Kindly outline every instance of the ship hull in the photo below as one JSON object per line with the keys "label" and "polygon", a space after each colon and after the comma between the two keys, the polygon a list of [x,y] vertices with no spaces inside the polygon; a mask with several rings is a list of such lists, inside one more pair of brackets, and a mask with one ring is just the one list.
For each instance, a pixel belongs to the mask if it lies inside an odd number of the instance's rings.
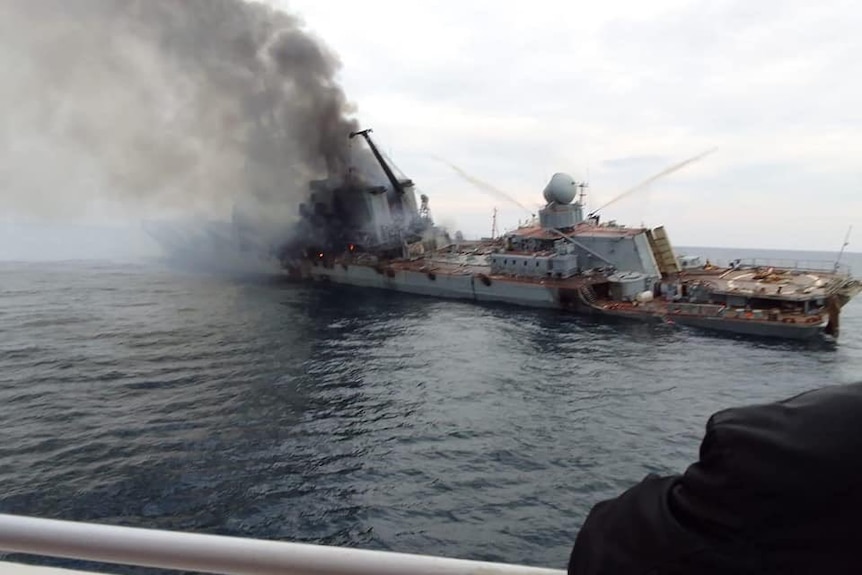
{"label": "ship hull", "polygon": [[765,322],[746,320],[735,320],[731,319],[686,317],[672,320],[679,324],[692,327],[738,334],[761,337],[777,338],[799,340],[810,340],[823,336],[826,323],[804,324],[785,324],[778,322]]}
{"label": "ship hull", "polygon": [[585,294],[592,291],[582,289],[603,281],[575,277],[560,281],[541,281],[520,279],[504,276],[490,276],[474,271],[430,271],[424,267],[379,266],[340,262],[326,264],[306,261],[300,265],[288,267],[289,275],[298,279],[394,291],[441,298],[503,303],[527,307],[565,310],[579,313],[644,322],[677,324],[717,332],[767,338],[775,338],[804,341],[822,337],[827,324],[826,320],[809,323],[798,323],[688,314],[671,314],[667,310],[609,309],[588,300]]}
{"label": "ship hull", "polygon": [[697,328],[711,331],[767,338],[775,338],[804,341],[823,337],[827,321],[821,321],[814,323],[790,323],[728,318],[724,317],[709,317],[679,314],[670,315],[644,312],[608,310],[595,306],[591,306],[591,310],[594,314],[609,317],[622,318],[635,321],[660,322]]}
{"label": "ship hull", "polygon": [[299,279],[387,290],[441,298],[512,304],[521,306],[554,309],[575,309],[575,298],[566,296],[566,294],[589,282],[583,280],[570,281],[564,286],[551,282],[544,284],[472,273],[443,273],[406,269],[380,268],[374,266],[337,263],[331,266],[306,266],[289,268],[289,275]]}

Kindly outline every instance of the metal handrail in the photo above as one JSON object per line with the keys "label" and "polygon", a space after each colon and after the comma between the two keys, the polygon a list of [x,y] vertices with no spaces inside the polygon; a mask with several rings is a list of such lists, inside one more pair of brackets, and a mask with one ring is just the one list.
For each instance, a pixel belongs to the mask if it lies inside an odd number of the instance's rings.
{"label": "metal handrail", "polygon": [[838,273],[842,275],[850,275],[851,271],[850,266],[832,261],[820,260],[802,260],[782,258],[740,258],[740,263],[745,266],[758,267],[776,267],[786,269],[792,269],[801,271],[830,272]]}
{"label": "metal handrail", "polygon": [[564,575],[563,571],[543,568],[429,556],[232,537],[106,525],[0,514],[0,551],[14,552],[174,570],[186,570],[227,575],[522,575]]}

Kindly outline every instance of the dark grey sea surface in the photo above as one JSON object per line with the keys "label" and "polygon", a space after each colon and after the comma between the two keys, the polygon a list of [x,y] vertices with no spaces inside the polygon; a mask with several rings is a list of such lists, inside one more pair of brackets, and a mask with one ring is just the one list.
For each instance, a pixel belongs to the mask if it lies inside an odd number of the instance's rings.
{"label": "dark grey sea surface", "polygon": [[[814,387],[862,380],[862,300],[845,307],[838,344],[785,342],[721,336],[677,326],[602,322],[549,311],[442,300],[353,288],[312,288],[275,279],[217,277],[171,269],[156,263],[90,262],[0,263],[0,512],[128,525],[563,567],[578,529],[593,503],[617,494],[650,473],[677,473],[695,459],[706,419],[713,411],[735,405],[777,399]],[[701,249],[712,258],[747,257],[750,252]],[[830,258],[835,254],[769,254],[765,257]],[[852,254],[845,260],[862,272],[862,255]],[[81,562],[40,560],[44,563],[92,567]]]}

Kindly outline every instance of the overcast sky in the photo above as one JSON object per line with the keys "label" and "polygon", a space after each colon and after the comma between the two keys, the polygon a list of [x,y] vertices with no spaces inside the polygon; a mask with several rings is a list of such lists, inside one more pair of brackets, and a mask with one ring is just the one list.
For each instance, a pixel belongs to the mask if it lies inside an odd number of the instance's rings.
{"label": "overcast sky", "polygon": [[605,210],[604,216],[627,224],[666,225],[674,244],[800,249],[837,249],[849,225],[855,224],[862,239],[862,63],[862,5],[851,1],[808,2],[781,0],[694,2],[679,0],[576,2],[515,2],[472,0],[468,2],[372,0],[270,0],[298,14],[343,59],[342,80],[364,126],[374,128],[378,142],[430,198],[435,219],[474,235],[490,233],[492,208],[499,207],[501,224],[511,226],[527,215],[518,208],[483,194],[433,158],[439,156],[538,209],[544,184],[556,170],[590,181],[588,205],[594,208],[665,167],[716,146],[719,150],[704,160]]}

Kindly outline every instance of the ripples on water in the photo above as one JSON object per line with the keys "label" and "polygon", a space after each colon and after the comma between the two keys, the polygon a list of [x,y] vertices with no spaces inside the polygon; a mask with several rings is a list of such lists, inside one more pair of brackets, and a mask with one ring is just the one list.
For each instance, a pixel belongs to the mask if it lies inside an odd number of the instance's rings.
{"label": "ripples on water", "polygon": [[695,458],[707,415],[729,405],[779,398],[826,383],[854,381],[862,371],[862,306],[857,299],[845,308],[839,345],[805,344],[718,337],[680,327],[603,323],[546,311],[470,304],[349,288],[313,289],[269,280],[231,280],[174,272],[157,266],[84,263],[0,264],[0,512],[160,528],[321,543],[563,567],[575,535],[592,503],[618,493],[650,472],[678,472]]}

